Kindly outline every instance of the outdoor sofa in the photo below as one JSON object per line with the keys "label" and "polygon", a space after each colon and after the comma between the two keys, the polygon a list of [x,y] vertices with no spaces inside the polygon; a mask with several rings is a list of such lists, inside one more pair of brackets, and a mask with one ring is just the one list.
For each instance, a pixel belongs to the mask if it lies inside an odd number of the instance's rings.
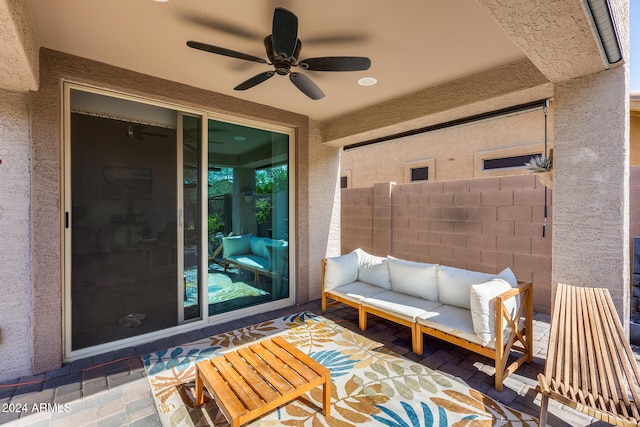
{"label": "outdoor sofa", "polygon": [[284,272],[287,264],[288,242],[281,240],[272,239],[267,237],[258,237],[252,234],[243,234],[245,235],[230,236],[222,238],[223,251],[223,262],[225,273],[230,265],[234,266],[240,269],[248,270],[254,274],[255,283],[258,284],[260,275],[271,277]]}
{"label": "outdoor sofa", "polygon": [[[507,268],[498,274],[490,274],[446,266],[409,261],[390,257],[378,257],[359,249],[345,255],[322,260],[322,312],[331,304],[340,302],[359,309],[359,325],[361,330],[366,330],[368,315],[372,314],[406,326],[411,329],[413,351],[420,356],[423,352],[423,334],[427,334],[493,359],[495,363],[495,388],[502,391],[504,378],[521,366],[525,362],[531,362],[533,353],[532,328],[532,288],[530,283],[518,282],[511,270]],[[512,364],[507,364],[512,349],[521,353]]]}

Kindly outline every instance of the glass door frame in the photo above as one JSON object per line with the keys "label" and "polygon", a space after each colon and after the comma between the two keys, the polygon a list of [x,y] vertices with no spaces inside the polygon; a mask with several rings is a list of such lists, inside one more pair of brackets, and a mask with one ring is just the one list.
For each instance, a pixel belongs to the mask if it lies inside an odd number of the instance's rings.
{"label": "glass door frame", "polygon": [[[201,120],[200,142],[201,146],[207,137],[206,128],[205,124],[208,120],[206,112],[201,112],[198,114],[186,112],[182,109],[178,111],[177,124],[178,131],[177,134],[178,141],[177,148],[177,159],[178,171],[177,175],[178,193],[177,197],[178,213],[177,222],[178,226],[177,259],[178,276],[177,299],[178,324],[181,325],[185,324],[198,323],[206,319],[208,305],[206,302],[206,287],[200,286],[198,295],[200,310],[200,315],[198,319],[184,320],[184,302],[181,296],[184,294],[186,285],[184,281],[180,279],[180,274],[184,274],[184,239],[185,233],[184,220],[184,135],[183,120],[184,116],[199,117]],[[200,182],[207,182],[201,180],[206,179],[207,163],[207,157],[201,153],[199,158],[200,172],[199,178]],[[204,216],[201,222],[200,244],[198,249],[198,253],[202,253],[203,247],[206,248],[206,228],[203,224]],[[207,277],[206,270],[203,270],[203,261],[198,267],[198,283],[204,283]],[[206,200],[206,195],[207,189],[206,185],[200,185],[200,196],[201,200]]]}
{"label": "glass door frame", "polygon": [[[296,211],[296,133],[294,128],[226,115],[135,95],[63,79],[61,86],[61,130],[63,143],[62,152],[62,202],[60,219],[62,264],[61,268],[62,290],[62,359],[66,362],[118,349],[150,342],[162,338],[249,315],[290,306],[295,303],[296,249],[297,232]],[[133,337],[113,341],[72,351],[71,282],[71,226],[71,108],[70,97],[72,89],[174,110],[178,115],[176,158],[178,172],[176,177],[177,195],[177,251],[178,273],[176,278],[177,302],[179,306],[177,325],[164,329]],[[184,321],[183,300],[178,296],[185,290],[182,276],[184,272],[184,227],[183,206],[184,198],[182,181],[183,175],[183,138],[181,126],[183,115],[198,117],[202,120],[201,133],[201,145],[208,148],[208,123],[209,119],[254,127],[287,135],[289,139],[288,167],[289,171],[289,213],[289,281],[289,297],[282,299],[213,316],[208,316],[208,303],[207,286],[200,286],[200,318]],[[208,245],[207,230],[208,202],[201,204],[201,227],[199,251],[206,254]],[[200,178],[203,183],[207,182],[208,159],[207,150],[202,149],[200,159],[201,171]],[[208,256],[202,256],[199,266],[199,283],[206,283],[208,276]],[[207,185],[201,185],[201,200],[207,200]]]}
{"label": "glass door frame", "polygon": [[[288,282],[289,290],[288,297],[256,306],[252,306],[214,315],[208,317],[209,324],[222,323],[240,317],[254,314],[268,310],[275,310],[293,305],[296,300],[296,288],[295,283],[297,244],[296,187],[296,132],[294,128],[276,125],[249,119],[235,117],[219,113],[210,112],[207,116],[207,123],[203,127],[203,131],[208,127],[208,120],[222,121],[228,123],[288,135],[288,141],[288,220],[289,251],[288,262]],[[202,203],[202,215],[204,219],[208,216],[208,203]],[[208,271],[208,257],[204,257],[203,266],[200,270],[203,273]],[[208,301],[207,289],[203,286],[202,301]],[[203,155],[204,169],[208,167],[207,155]],[[206,226],[203,230],[203,242],[207,241]],[[208,134],[205,140],[208,148]],[[208,315],[208,303],[206,306]],[[255,309],[260,306],[260,310]]]}

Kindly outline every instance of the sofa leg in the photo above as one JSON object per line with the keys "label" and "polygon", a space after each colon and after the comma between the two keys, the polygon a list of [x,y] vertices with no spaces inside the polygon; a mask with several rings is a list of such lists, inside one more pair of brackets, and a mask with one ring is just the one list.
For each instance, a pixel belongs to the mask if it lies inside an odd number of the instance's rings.
{"label": "sofa leg", "polygon": [[323,294],[321,298],[321,312],[324,313],[326,312],[327,306],[327,299],[325,295]]}
{"label": "sofa leg", "polygon": [[359,313],[359,326],[362,331],[366,331],[367,327],[367,317],[368,315],[365,309],[360,308]]}
{"label": "sofa leg", "polygon": [[418,324],[414,324],[412,328],[412,349],[415,354],[419,355],[423,355],[423,334]]}
{"label": "sofa leg", "polygon": [[498,366],[498,362],[496,362],[495,384],[495,390],[498,391],[502,391],[503,389],[504,372],[501,367]]}

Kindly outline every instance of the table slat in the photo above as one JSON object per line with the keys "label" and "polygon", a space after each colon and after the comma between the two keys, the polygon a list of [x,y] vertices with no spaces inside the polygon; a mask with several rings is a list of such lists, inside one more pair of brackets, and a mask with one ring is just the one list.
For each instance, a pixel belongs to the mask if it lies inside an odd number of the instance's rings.
{"label": "table slat", "polygon": [[226,355],[227,360],[231,363],[235,370],[243,377],[246,382],[264,401],[269,402],[278,398],[280,394],[274,390],[266,380],[244,359],[237,352],[233,352]]}
{"label": "table slat", "polygon": [[211,359],[211,362],[215,367],[220,375],[227,383],[229,387],[238,397],[249,410],[255,409],[263,405],[263,401],[247,384],[240,374],[234,370],[224,356]]}
{"label": "table slat", "polygon": [[287,381],[296,388],[303,386],[306,382],[304,378],[299,375],[283,362],[260,344],[256,344],[248,347],[277,372]]}
{"label": "table slat", "polygon": [[242,348],[238,350],[239,354],[253,366],[255,370],[259,372],[280,394],[285,394],[295,389],[295,387],[285,380],[280,374],[275,371],[263,360],[259,357],[249,348]]}

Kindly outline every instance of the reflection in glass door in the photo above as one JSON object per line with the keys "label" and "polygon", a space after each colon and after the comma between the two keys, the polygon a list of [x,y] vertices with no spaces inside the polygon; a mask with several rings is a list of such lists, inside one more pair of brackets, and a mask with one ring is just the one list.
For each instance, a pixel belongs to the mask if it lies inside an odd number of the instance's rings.
{"label": "reflection in glass door", "polygon": [[264,130],[221,121],[209,120],[208,133],[208,213],[209,265],[207,289],[210,316],[289,297],[289,138],[287,134]]}
{"label": "reflection in glass door", "polygon": [[202,281],[200,273],[204,251],[200,250],[202,246],[202,178],[201,162],[202,154],[202,133],[201,118],[192,116],[181,115],[183,142],[182,159],[183,211],[183,287],[182,296],[179,309],[183,310],[183,321],[201,318],[201,303]]}

